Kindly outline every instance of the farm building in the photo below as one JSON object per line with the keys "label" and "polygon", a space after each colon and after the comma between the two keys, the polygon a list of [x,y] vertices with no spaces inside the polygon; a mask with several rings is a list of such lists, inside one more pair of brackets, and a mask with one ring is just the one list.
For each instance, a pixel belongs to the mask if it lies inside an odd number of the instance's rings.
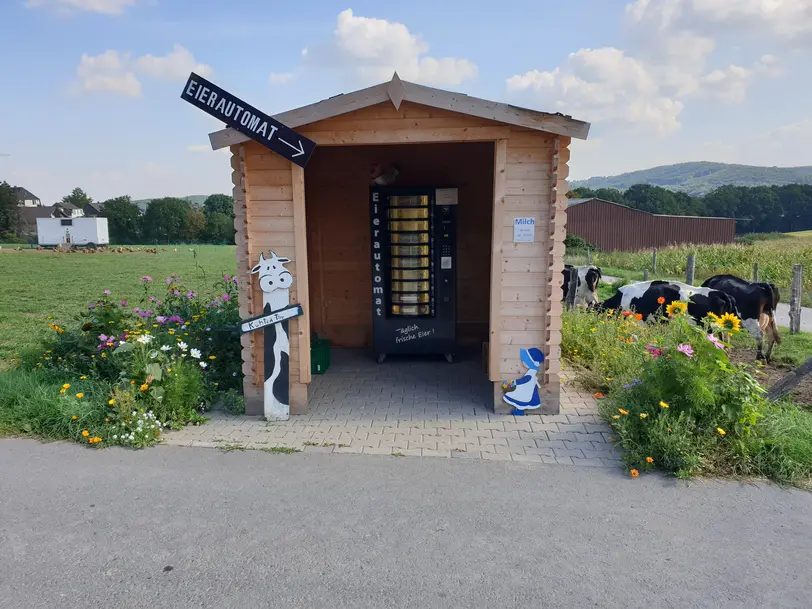
{"label": "farm building", "polygon": [[[512,410],[503,399],[502,380],[519,378],[529,370],[519,350],[537,348],[546,356],[538,372],[542,413],[558,413],[560,384],[561,298],[570,138],[586,139],[590,124],[559,114],[548,114],[401,81],[396,74],[391,81],[286,112],[273,117],[318,144],[305,170],[231,127],[209,134],[213,149],[231,148],[241,317],[255,317],[263,314],[263,294],[250,270],[273,251],[293,275],[289,303],[300,303],[305,311],[289,325],[290,413],[306,412],[311,372],[311,331],[330,340],[334,347],[356,348],[362,368],[350,388],[342,375],[341,397],[364,390],[377,369],[407,365],[398,353],[426,354],[439,350],[439,375],[471,360],[497,413]],[[242,334],[246,414],[262,414],[264,357],[269,353],[261,331]],[[411,391],[419,390],[421,378],[411,380]]]}
{"label": "farm building", "polygon": [[74,218],[40,217],[36,219],[38,245],[44,246],[57,246],[61,244],[86,245],[109,245],[108,223],[106,218],[90,218],[80,217]]}
{"label": "farm building", "polygon": [[699,244],[732,243],[735,235],[736,222],[735,218],[661,215],[638,210],[613,202],[596,198],[569,199],[567,210],[567,232],[580,238],[603,251],[633,251],[686,243]]}

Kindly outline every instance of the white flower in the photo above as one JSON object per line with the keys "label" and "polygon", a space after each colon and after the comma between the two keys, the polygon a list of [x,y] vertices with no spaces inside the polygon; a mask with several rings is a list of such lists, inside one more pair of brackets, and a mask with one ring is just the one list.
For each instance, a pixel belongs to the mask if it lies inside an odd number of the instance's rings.
{"label": "white flower", "polygon": [[118,435],[113,435],[113,439],[116,440],[114,439],[118,439]]}
{"label": "white flower", "polygon": [[160,350],[165,352],[171,350],[171,346],[169,345],[163,345],[160,349]]}
{"label": "white flower", "polygon": [[205,362],[199,362],[200,367],[204,369],[207,367],[207,363]]}
{"label": "white flower", "polygon": [[184,342],[180,341],[182,342],[178,343],[178,346],[181,351],[186,351],[188,347],[188,345]]}
{"label": "white flower", "polygon": [[132,413],[132,416],[136,416],[137,414],[136,410],[135,412],[134,410]]}
{"label": "white flower", "polygon": [[201,355],[201,351],[198,349],[194,348],[190,350],[190,354],[193,358],[198,359],[200,359]]}
{"label": "white flower", "polygon": [[211,331],[211,329],[212,328],[208,327],[206,329],[207,332]]}
{"label": "white flower", "polygon": [[151,359],[155,359],[158,355],[158,353],[157,351],[154,351],[150,352],[149,356]]}
{"label": "white flower", "polygon": [[143,344],[147,344],[153,340],[153,337],[150,335],[142,335],[137,337],[136,341]]}

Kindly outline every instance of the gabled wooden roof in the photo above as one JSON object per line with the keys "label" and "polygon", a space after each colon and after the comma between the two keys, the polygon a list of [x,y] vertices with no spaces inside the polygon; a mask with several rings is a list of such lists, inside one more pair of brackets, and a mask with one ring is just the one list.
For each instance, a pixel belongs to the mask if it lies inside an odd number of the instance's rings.
{"label": "gabled wooden roof", "polygon": [[[278,114],[273,117],[292,129],[381,103],[389,101],[398,109],[403,100],[427,106],[474,116],[503,123],[580,139],[587,139],[590,124],[559,113],[551,114],[425,86],[401,80],[396,72],[391,81],[346,94],[341,94],[316,103]],[[232,128],[227,128],[208,134],[214,150],[249,141],[249,137]]]}

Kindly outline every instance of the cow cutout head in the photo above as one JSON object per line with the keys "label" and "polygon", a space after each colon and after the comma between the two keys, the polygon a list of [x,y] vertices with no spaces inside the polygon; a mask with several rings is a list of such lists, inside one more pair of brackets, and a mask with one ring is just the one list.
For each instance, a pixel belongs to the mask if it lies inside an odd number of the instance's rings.
{"label": "cow cutout head", "polygon": [[260,253],[258,264],[253,267],[250,272],[259,275],[259,286],[262,291],[268,293],[281,289],[289,289],[293,284],[293,275],[283,265],[292,261],[285,257],[278,257],[275,252],[271,251],[271,257],[266,259],[263,253]]}

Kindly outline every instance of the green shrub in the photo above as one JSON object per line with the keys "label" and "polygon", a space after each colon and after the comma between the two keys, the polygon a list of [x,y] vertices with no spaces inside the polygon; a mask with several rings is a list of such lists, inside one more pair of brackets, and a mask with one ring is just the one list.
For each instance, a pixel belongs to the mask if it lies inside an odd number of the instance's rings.
{"label": "green shrub", "polygon": [[245,404],[243,395],[235,390],[231,389],[221,395],[223,412],[234,415],[241,415],[245,413]]}

